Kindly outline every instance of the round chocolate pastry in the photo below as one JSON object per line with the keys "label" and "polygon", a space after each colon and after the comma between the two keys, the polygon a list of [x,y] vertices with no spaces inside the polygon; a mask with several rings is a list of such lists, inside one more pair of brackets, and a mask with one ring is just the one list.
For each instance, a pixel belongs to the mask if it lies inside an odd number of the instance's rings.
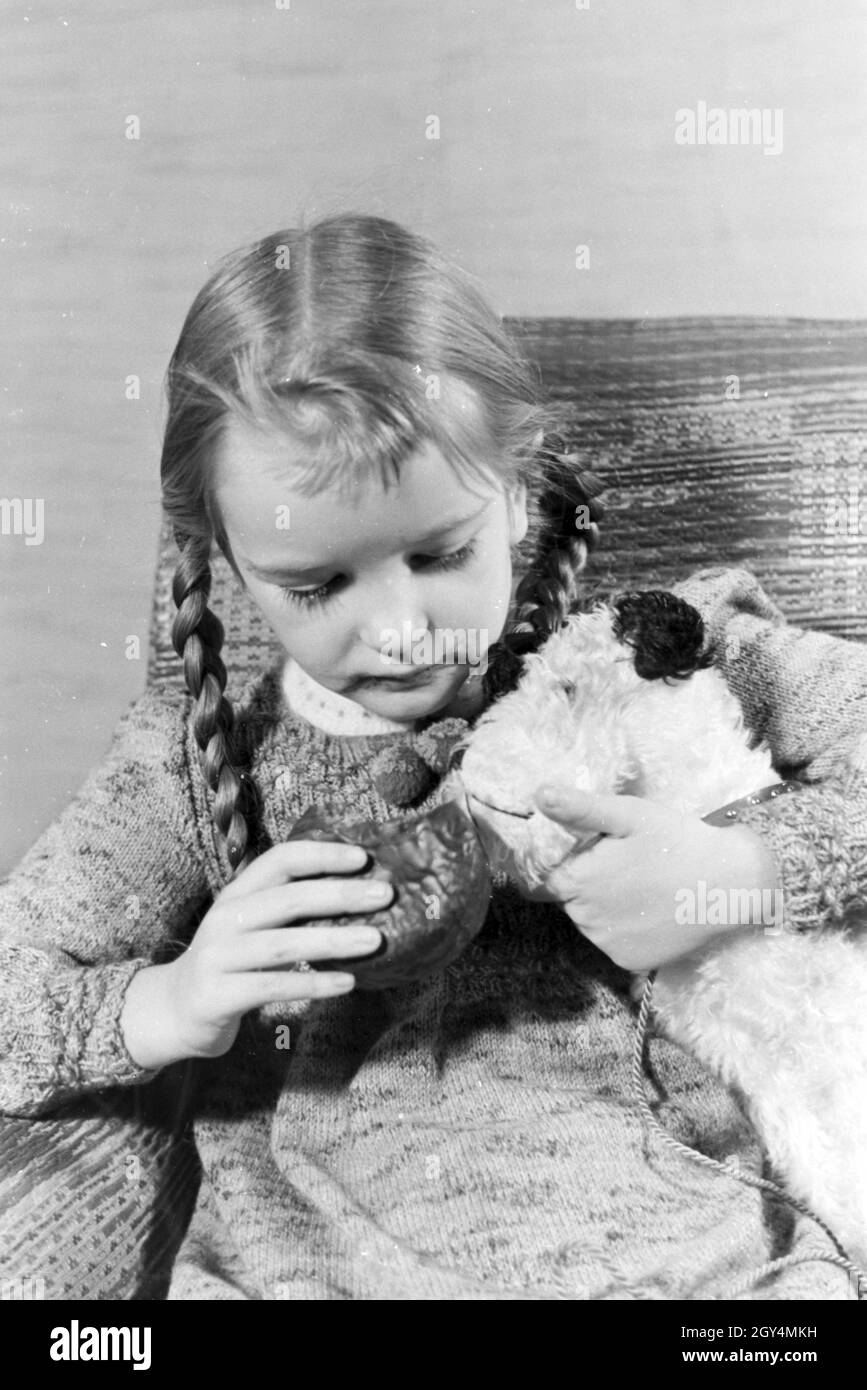
{"label": "round chocolate pastry", "polygon": [[311,963],[315,969],[342,969],[354,974],[358,988],[373,989],[398,986],[418,981],[450,964],[479,932],[486,916],[492,885],[486,857],[473,823],[458,803],[450,800],[425,816],[378,823],[367,821],[330,823],[312,806],[299,818],[287,838],[342,842],[360,845],[370,852],[373,863],[357,877],[390,881],[396,896],[388,907],[366,916],[354,913],[316,920],[317,925],[340,926],[368,923],[382,932],[383,942],[379,950],[367,956]]}

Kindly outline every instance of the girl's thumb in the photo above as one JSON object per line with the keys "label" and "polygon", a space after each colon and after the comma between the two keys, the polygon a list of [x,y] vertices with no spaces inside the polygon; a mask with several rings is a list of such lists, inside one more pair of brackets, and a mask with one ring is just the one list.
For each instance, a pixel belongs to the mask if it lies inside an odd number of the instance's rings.
{"label": "girl's thumb", "polygon": [[537,806],[548,817],[575,831],[594,830],[606,835],[621,837],[634,833],[646,822],[647,804],[637,797],[590,793],[567,786],[546,783],[538,788],[535,797]]}

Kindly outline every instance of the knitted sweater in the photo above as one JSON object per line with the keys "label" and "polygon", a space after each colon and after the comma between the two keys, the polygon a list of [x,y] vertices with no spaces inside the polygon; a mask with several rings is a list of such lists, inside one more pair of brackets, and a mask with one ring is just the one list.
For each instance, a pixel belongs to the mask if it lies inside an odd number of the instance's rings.
{"label": "knitted sweater", "polygon": [[[412,987],[271,1006],[246,1016],[230,1053],[200,1065],[193,1128],[204,1172],[198,1203],[174,1271],[171,1299],[348,1299],[723,1298],[750,1269],[787,1248],[831,1248],[809,1223],[798,1219],[782,1233],[757,1191],[697,1165],[646,1136],[629,1087],[635,1018],[626,975],[585,939],[555,904],[529,903],[498,877],[484,931],[448,970]],[[74,1095],[153,1079],[125,1049],[119,1022],[124,992],[136,971],[177,952],[229,876],[189,720],[191,697],[150,689],[123,715],[106,759],[0,888],[0,1113],[43,1116]],[[790,928],[841,927],[867,888],[867,649],[789,626],[747,571],[704,570],[677,587],[703,614],[723,672],[757,735],[769,740],[778,768],[817,785],[744,817],[777,854]],[[389,727],[343,736],[290,708],[281,665],[251,681],[235,705],[238,737],[264,800],[262,849],[281,840],[311,802],[344,819],[395,817],[368,775],[372,755],[392,740],[415,736]],[[759,1171],[756,1141],[731,1095],[678,1048],[658,1037],[650,1050],[661,1118],[675,1137]],[[845,1275],[829,1264],[810,1262],[789,1269],[751,1296],[763,1298],[851,1298]],[[437,786],[418,809],[440,804]]]}

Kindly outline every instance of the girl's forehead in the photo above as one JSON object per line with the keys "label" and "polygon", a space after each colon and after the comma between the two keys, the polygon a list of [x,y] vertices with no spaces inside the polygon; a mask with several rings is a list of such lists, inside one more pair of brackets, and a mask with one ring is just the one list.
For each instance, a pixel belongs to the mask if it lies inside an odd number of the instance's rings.
{"label": "girl's forehead", "polygon": [[492,472],[490,479],[462,476],[431,440],[424,440],[402,463],[397,479],[383,480],[375,470],[352,474],[345,480],[317,490],[299,484],[303,455],[298,443],[287,435],[257,430],[237,420],[226,426],[217,454],[215,488],[220,515],[229,537],[261,542],[272,551],[286,547],[292,533],[337,538],[365,531],[374,534],[384,532],[407,542],[480,513],[503,492],[502,483]]}

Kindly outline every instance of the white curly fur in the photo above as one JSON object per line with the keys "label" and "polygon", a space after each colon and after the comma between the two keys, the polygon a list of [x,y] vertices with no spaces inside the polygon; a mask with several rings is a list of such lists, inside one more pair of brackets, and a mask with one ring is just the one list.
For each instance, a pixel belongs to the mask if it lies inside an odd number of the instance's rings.
{"label": "white curly fur", "polygon": [[[493,861],[526,890],[534,890],[580,841],[533,807],[532,794],[551,775],[592,792],[637,794],[700,817],[777,779],[767,748],[751,748],[739,705],[719,672],[711,668],[678,682],[648,681],[636,675],[631,651],[613,635],[613,611],[604,604],[589,614],[574,616],[527,661],[519,686],[487,711],[469,737],[459,775]],[[659,969],[654,990],[654,1008],[667,1033],[742,1094],[772,1161],[793,1194],[807,1203],[827,1222],[855,1260],[867,1261],[867,932],[808,935],[756,930],[717,938],[701,952]],[[499,813],[486,802],[526,816]]]}

